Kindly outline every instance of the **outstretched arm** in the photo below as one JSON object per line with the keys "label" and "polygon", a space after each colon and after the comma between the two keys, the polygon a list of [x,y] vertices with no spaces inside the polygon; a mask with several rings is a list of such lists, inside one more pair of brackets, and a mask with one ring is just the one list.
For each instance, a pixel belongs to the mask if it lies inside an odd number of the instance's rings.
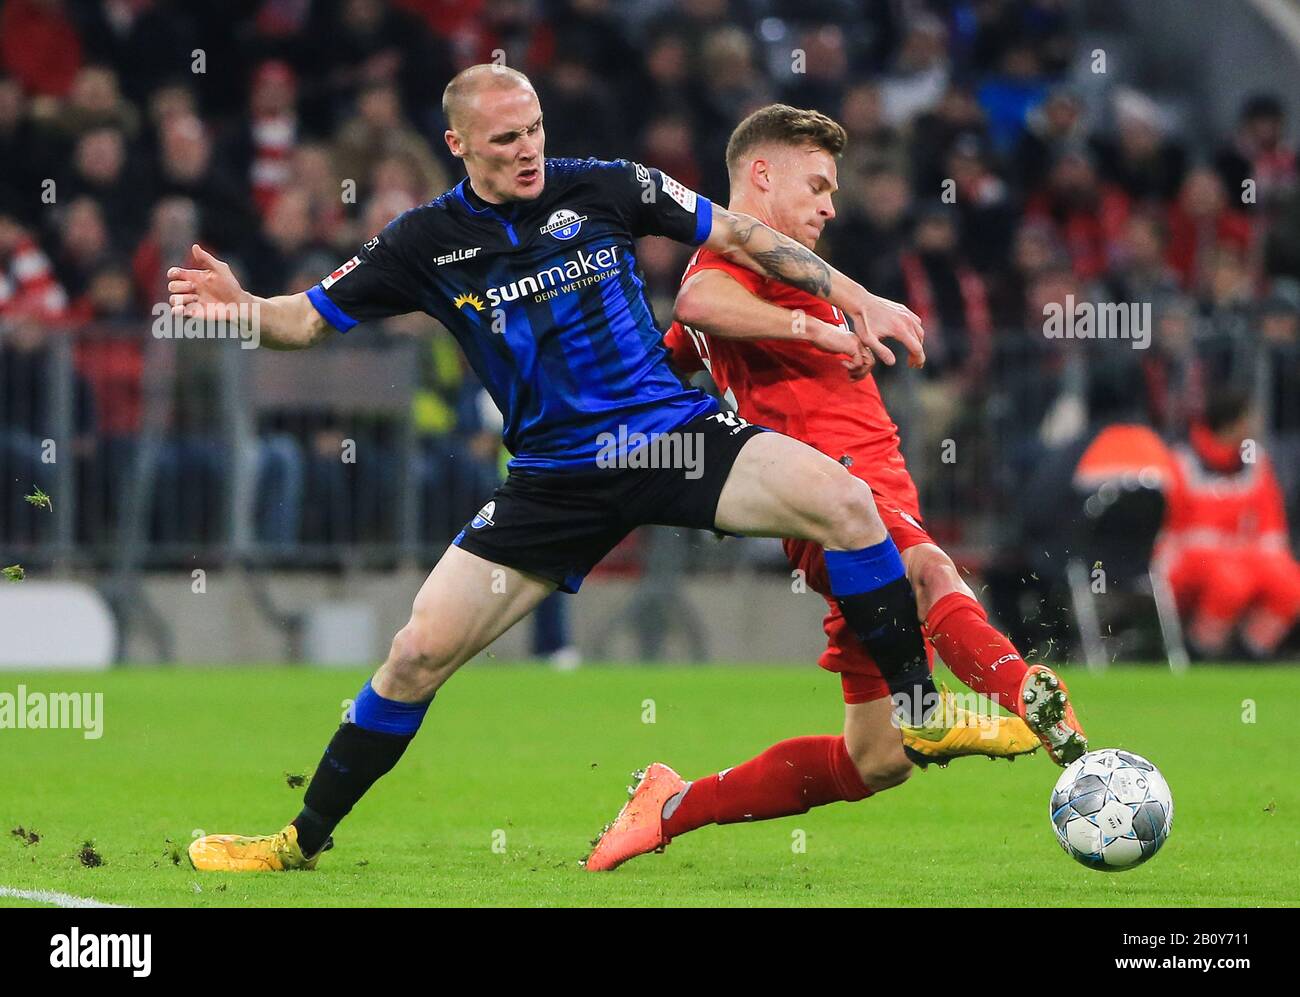
{"label": "outstretched arm", "polygon": [[260,343],[273,349],[283,350],[300,349],[314,345],[327,336],[331,328],[304,293],[262,298],[243,290],[228,265],[195,244],[192,250],[197,267],[193,269],[173,267],[168,270],[169,303],[174,318],[189,317],[220,319],[233,316],[241,305],[247,306],[257,327]]}
{"label": "outstretched arm", "polygon": [[895,338],[908,350],[910,366],[918,367],[924,364],[923,331],[919,318],[904,306],[875,295],[828,264],[810,250],[752,217],[713,205],[712,227],[704,245],[728,259],[764,276],[776,279],[835,304],[853,320],[855,334],[864,346],[888,365],[894,364],[894,354],[881,342],[885,338]]}
{"label": "outstretched arm", "polygon": [[855,336],[842,328],[797,310],[786,309],[754,294],[724,271],[717,269],[703,269],[691,276],[679,290],[674,309],[674,318],[683,324],[717,338],[802,340],[823,351],[844,356],[843,364],[855,379],[866,375],[875,358],[863,349]]}

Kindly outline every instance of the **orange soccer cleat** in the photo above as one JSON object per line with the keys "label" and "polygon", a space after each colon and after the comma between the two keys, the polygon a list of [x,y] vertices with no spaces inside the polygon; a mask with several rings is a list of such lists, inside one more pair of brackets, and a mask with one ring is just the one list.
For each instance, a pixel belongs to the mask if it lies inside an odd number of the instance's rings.
{"label": "orange soccer cleat", "polygon": [[664,832],[662,813],[664,805],[671,797],[685,789],[687,784],[673,769],[661,763],[653,763],[646,770],[632,774],[639,780],[635,786],[629,787],[629,799],[612,823],[606,826],[594,843],[593,850],[583,864],[588,871],[610,871],[633,857],[653,851],[662,851],[670,840]]}
{"label": "orange soccer cleat", "polygon": [[1051,669],[1044,665],[1034,665],[1029,667],[1020,692],[1020,700],[1025,722],[1043,744],[1053,761],[1062,766],[1068,765],[1087,751],[1088,745],[1087,737],[1075,714],[1065,684]]}

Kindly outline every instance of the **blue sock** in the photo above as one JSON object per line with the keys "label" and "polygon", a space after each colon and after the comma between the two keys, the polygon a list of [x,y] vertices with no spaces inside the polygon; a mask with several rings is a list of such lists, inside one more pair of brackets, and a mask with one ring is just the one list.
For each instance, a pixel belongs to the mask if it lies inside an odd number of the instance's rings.
{"label": "blue sock", "polygon": [[384,698],[374,691],[371,682],[367,681],[355,699],[351,719],[358,727],[375,732],[399,735],[414,735],[419,728],[432,700],[421,703],[406,703]]}
{"label": "blue sock", "polygon": [[429,708],[430,702],[409,704],[387,699],[376,693],[368,680],[355,699],[351,719],[340,726],[328,746],[308,786],[302,810],[293,822],[298,831],[299,845],[309,858],[330,844],[332,831],[376,781],[395,766],[413,738]]}
{"label": "blue sock", "polygon": [[850,596],[872,591],[905,576],[905,569],[899,552],[892,538],[887,535],[884,540],[872,546],[852,551],[827,550],[823,553],[832,592],[836,596]]}
{"label": "blue sock", "polygon": [[850,551],[825,551],[825,562],[832,592],[850,628],[868,650],[885,680],[905,722],[919,725],[939,699],[931,676],[914,593],[907,579],[900,554],[892,538],[888,537],[871,547]]}

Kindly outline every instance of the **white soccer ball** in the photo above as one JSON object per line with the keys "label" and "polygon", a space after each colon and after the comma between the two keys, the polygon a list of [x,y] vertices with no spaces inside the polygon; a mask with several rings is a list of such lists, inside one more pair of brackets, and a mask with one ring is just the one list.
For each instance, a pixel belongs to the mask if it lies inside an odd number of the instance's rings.
{"label": "white soccer ball", "polygon": [[1105,749],[1086,753],[1064,769],[1050,797],[1050,818],[1059,843],[1070,856],[1092,869],[1115,871],[1135,867],[1153,856],[1165,842],[1171,830],[1174,806],[1172,796],[1164,777],[1152,763],[1139,755],[1117,749]]}

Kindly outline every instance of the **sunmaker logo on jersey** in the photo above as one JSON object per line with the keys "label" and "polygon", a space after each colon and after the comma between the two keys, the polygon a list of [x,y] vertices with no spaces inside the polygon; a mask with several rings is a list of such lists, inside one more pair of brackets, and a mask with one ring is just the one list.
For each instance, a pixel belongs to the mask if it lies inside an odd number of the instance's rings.
{"label": "sunmaker logo on jersey", "polygon": [[484,311],[485,306],[481,298],[471,293],[464,293],[453,299],[453,308],[462,309],[467,306],[476,312],[480,312]]}
{"label": "sunmaker logo on jersey", "polygon": [[569,209],[561,209],[552,213],[547,223],[540,228],[540,234],[549,235],[559,240],[566,241],[574,237],[579,231],[583,222],[587,220],[587,216],[577,214]]}
{"label": "sunmaker logo on jersey", "polygon": [[495,308],[503,303],[515,301],[529,294],[539,301],[554,297],[559,293],[567,293],[601,281],[618,272],[618,245],[612,245],[590,253],[578,249],[576,259],[570,259],[508,284],[487,289],[486,294],[489,305]]}

